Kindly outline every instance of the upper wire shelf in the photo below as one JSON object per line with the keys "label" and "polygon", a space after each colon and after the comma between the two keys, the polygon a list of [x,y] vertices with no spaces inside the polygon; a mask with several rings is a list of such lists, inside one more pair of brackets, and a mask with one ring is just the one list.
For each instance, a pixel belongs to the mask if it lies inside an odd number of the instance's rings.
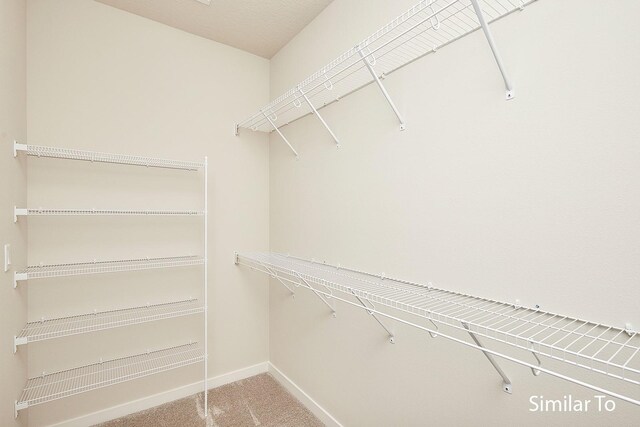
{"label": "upper wire shelf", "polygon": [[[370,71],[369,66],[374,67],[376,75],[383,78],[402,67],[455,41],[475,31],[481,27],[480,19],[475,11],[471,0],[423,0],[292,88],[243,121],[237,124],[237,128],[244,128],[256,131],[272,131],[272,123],[280,127],[314,112],[310,104],[304,99],[305,94],[318,110],[377,80]],[[487,22],[492,22],[524,7],[536,0],[480,0],[478,2]],[[505,76],[508,100],[513,96]],[[489,40],[493,50],[493,41]]]}
{"label": "upper wire shelf", "polygon": [[197,298],[173,302],[156,304],[84,314],[60,318],[44,319],[27,323],[19,335],[15,337],[14,352],[17,350],[17,346],[35,342],[126,326],[154,321],[204,313],[204,308]]}
{"label": "upper wire shelf", "polygon": [[[530,367],[536,375],[544,372],[635,404],[640,405],[639,396],[630,396],[587,383],[572,375],[543,367],[545,358],[581,368],[624,383],[640,386],[640,334],[629,330],[531,308],[518,307],[511,304],[437,288],[431,285],[424,285],[367,273],[279,254],[267,253],[249,253],[236,255],[236,262],[270,275],[278,280],[307,288],[327,299],[333,298],[365,309],[371,314],[378,314],[430,332],[434,336],[441,336],[481,350],[488,356],[493,355]],[[482,347],[477,340],[475,345],[448,334],[438,327],[443,325],[469,333],[476,340],[478,336],[532,354],[512,355]],[[402,319],[384,309],[394,309],[431,322],[429,327]],[[357,298],[360,304],[355,304],[351,298]]]}
{"label": "upper wire shelf", "polygon": [[194,255],[187,256],[148,258],[109,261],[100,261],[76,263],[56,264],[28,266],[25,270],[14,272],[14,287],[17,281],[26,280],[59,277],[82,275],[144,270],[153,269],[190,266],[201,265],[205,263],[204,259]]}
{"label": "upper wire shelf", "polygon": [[14,222],[16,222],[20,216],[200,216],[204,215],[204,211],[198,210],[137,210],[115,209],[62,209],[40,208],[22,208],[14,207]]}
{"label": "upper wire shelf", "polygon": [[31,156],[84,161],[149,167],[186,170],[194,171],[204,167],[204,162],[199,162],[165,159],[130,155],[88,151],[64,148],[21,144],[14,142],[14,157],[20,150]]}
{"label": "upper wire shelf", "polygon": [[90,365],[30,378],[20,398],[15,404],[16,412],[32,406],[140,378],[204,361],[204,351],[196,342],[174,347],[107,361],[102,361]]}

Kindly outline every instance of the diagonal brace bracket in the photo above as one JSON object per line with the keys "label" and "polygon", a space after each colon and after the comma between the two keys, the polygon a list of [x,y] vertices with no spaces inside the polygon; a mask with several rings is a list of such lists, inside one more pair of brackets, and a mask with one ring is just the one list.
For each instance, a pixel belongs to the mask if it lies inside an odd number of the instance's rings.
{"label": "diagonal brace bracket", "polygon": [[304,99],[309,107],[331,135],[337,145],[337,148],[340,148],[340,142],[336,136],[311,102],[306,93],[302,90],[300,86],[298,86],[298,90],[303,99]]}
{"label": "diagonal brace bracket", "polygon": [[275,124],[273,119],[264,111],[261,111],[266,120],[269,122],[274,129],[280,136],[293,152],[294,153],[296,157],[298,157],[298,153],[297,152]]}
{"label": "diagonal brace bracket", "polygon": [[263,263],[260,262],[260,265],[267,270],[271,277],[276,279],[277,280],[292,294],[293,298],[295,298],[295,291],[278,276],[278,274],[269,267]]}
{"label": "diagonal brace bracket", "polygon": [[375,310],[375,306],[370,300],[365,300],[369,302],[370,306],[366,304],[364,300],[360,297],[352,290],[352,293],[364,308],[368,314],[372,316],[388,334],[390,343],[395,344],[395,336],[393,332],[388,328],[376,314],[376,313],[370,310]]}
{"label": "diagonal brace bracket", "polygon": [[[489,353],[485,351],[482,351],[483,353],[496,370],[503,380],[503,391],[510,394],[512,393],[512,385],[510,380],[495,360],[493,356]],[[478,347],[484,348],[484,347],[477,337],[470,329],[468,324],[463,322],[462,325],[467,331]]]}
{"label": "diagonal brace bracket", "polygon": [[375,64],[375,60],[372,53],[365,54],[360,46],[358,46],[357,49],[364,63],[388,102],[396,115],[400,123],[400,130],[405,130],[406,126],[403,118],[401,114],[390,97],[386,89],[382,83],[373,66]]}
{"label": "diagonal brace bracket", "polygon": [[497,49],[494,39],[477,0],[470,0],[475,12],[482,29],[492,51],[493,55],[504,81],[506,92],[506,100],[513,99],[515,96],[512,83],[508,77],[500,55]]}
{"label": "diagonal brace bracket", "polygon": [[298,273],[294,272],[295,277],[297,277],[300,281],[304,283],[305,287],[309,289],[314,292],[314,293],[323,303],[329,307],[332,312],[332,315],[335,319],[336,315],[337,317],[335,308],[329,303],[325,297],[321,294],[306,280]]}

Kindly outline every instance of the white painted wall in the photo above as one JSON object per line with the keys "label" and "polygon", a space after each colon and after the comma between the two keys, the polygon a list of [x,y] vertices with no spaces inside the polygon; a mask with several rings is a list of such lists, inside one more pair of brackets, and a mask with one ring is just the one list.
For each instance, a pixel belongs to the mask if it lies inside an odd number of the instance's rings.
{"label": "white painted wall", "polygon": [[25,203],[27,197],[26,184],[26,161],[13,159],[13,140],[25,141],[27,132],[26,117],[26,6],[24,0],[2,0],[0,4],[0,181],[3,185],[3,196],[0,200],[0,393],[0,425],[9,427],[28,424],[26,415],[15,422],[13,403],[22,389],[27,371],[27,356],[25,351],[15,356],[12,351],[13,336],[23,326],[27,316],[26,302],[27,294],[24,289],[13,290],[13,269],[4,273],[4,244],[11,244],[13,267],[20,267],[26,261],[26,247],[27,231],[24,225],[13,224],[13,205]]}
{"label": "white painted wall", "polygon": [[[237,246],[268,249],[268,137],[259,134],[240,144],[231,132],[235,118],[269,100],[268,60],[88,0],[29,0],[28,5],[28,143],[197,161],[209,155],[209,313],[209,375],[213,377],[268,360],[268,287],[237,275],[231,258]],[[201,175],[185,172],[30,158],[29,163],[29,206],[51,207],[139,208],[201,208]],[[202,242],[200,223],[196,218],[122,218],[34,217],[27,219],[29,231],[29,260],[31,264],[96,259],[116,259],[201,253]],[[29,319],[157,302],[200,295],[201,269],[189,268],[29,282]],[[202,339],[201,318],[195,316],[68,338],[29,346],[29,374],[34,375],[96,361]],[[194,366],[85,394],[30,409],[30,425],[39,426],[69,419],[201,380],[202,366]]]}
{"label": "white painted wall", "polygon": [[[399,133],[397,121],[376,87],[368,87],[321,111],[343,144],[339,151],[321,124],[312,115],[282,129],[301,155],[298,162],[277,135],[270,136],[270,249],[421,282],[432,281],[445,288],[506,301],[520,300],[524,305],[619,326],[629,321],[639,326],[640,197],[639,96],[640,39],[633,37],[640,5],[629,0],[614,8],[603,8],[599,2],[543,0],[491,26],[516,88],[516,100],[505,102],[502,82],[483,35],[477,32],[389,76],[384,83],[407,120],[407,130]],[[638,423],[638,408],[621,402],[613,414],[530,414],[529,396],[536,394],[558,399],[567,394],[592,400],[595,393],[543,375],[535,379],[526,368],[502,362],[514,384],[514,395],[501,393],[499,377],[480,353],[396,324],[397,344],[388,345],[384,332],[364,312],[340,306],[335,320],[314,296],[300,291],[295,301],[273,280],[270,297],[270,361],[347,426],[485,425],[511,423],[522,425],[628,425]],[[342,0],[333,3],[271,60],[271,96],[277,96],[413,4],[414,0]]]}

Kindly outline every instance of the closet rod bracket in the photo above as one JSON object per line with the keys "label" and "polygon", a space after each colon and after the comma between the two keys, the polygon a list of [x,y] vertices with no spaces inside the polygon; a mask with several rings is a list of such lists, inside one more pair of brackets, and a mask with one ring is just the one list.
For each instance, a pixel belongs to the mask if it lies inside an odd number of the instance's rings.
{"label": "closet rod bracket", "polygon": [[[512,385],[510,380],[501,368],[494,358],[493,355],[485,351],[481,350],[486,357],[492,365],[496,370],[503,380],[502,389],[505,393],[512,394]],[[481,348],[485,348],[484,346],[478,338],[470,329],[467,323],[462,322],[462,325],[467,331],[477,346]]]}

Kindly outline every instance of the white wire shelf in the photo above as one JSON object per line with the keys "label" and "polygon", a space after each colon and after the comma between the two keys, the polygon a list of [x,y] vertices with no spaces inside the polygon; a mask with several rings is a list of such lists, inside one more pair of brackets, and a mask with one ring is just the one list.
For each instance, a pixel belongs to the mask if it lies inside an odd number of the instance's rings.
{"label": "white wire shelf", "polygon": [[16,222],[20,216],[200,216],[204,215],[204,211],[196,210],[134,210],[112,209],[62,209],[40,208],[20,208],[14,207],[14,222]]}
{"label": "white wire shelf", "polygon": [[[370,313],[395,320],[480,350],[496,365],[490,356],[494,355],[531,368],[535,375],[544,372],[640,406],[640,388],[633,387],[639,395],[632,396],[591,384],[567,372],[544,367],[544,358],[559,362],[557,366],[578,367],[599,374],[601,378],[614,379],[616,384],[640,385],[640,335],[632,331],[539,310],[440,289],[431,285],[423,285],[279,254],[267,253],[249,253],[236,255],[236,263],[266,273],[277,279],[291,291],[295,290],[287,283],[310,289],[335,311],[328,301],[335,299],[365,309]],[[470,333],[476,344],[461,339],[443,332],[441,325]],[[481,345],[476,337],[483,337],[493,344],[507,345],[515,354],[506,354]],[[428,321],[429,327],[400,318],[388,308]],[[506,381],[506,376],[497,368]]]}
{"label": "white wire shelf", "polygon": [[60,318],[44,319],[27,323],[19,335],[15,337],[14,348],[14,353],[18,346],[30,343],[80,334],[93,332],[166,319],[199,314],[204,312],[204,306],[196,299],[189,299],[180,301],[119,309],[85,314]]}
{"label": "white wire shelf", "polygon": [[132,271],[202,265],[206,262],[204,259],[194,255],[185,256],[135,259],[110,261],[100,261],[76,263],[57,264],[28,266],[25,270],[14,272],[14,286],[16,286],[18,281],[37,279],[72,276]]}
{"label": "white wire shelf", "polygon": [[202,362],[205,360],[204,351],[196,342],[188,344],[107,361],[97,363],[85,366],[35,377],[28,380],[25,388],[15,406],[16,412],[33,406],[124,382],[145,377],[154,374]]}
{"label": "white wire shelf", "polygon": [[204,163],[198,162],[166,159],[129,155],[87,151],[65,148],[20,144],[14,141],[14,156],[21,151],[30,156],[83,161],[106,163],[148,167],[174,169],[187,170],[195,171],[204,167]]}
{"label": "white wire shelf", "polygon": [[[481,23],[473,7],[471,0],[423,0],[298,84],[237,125],[237,128],[244,128],[256,131],[271,131],[273,127],[271,121],[278,127],[288,124],[302,117],[314,112],[302,94],[307,96],[318,110],[375,81],[367,63],[375,68],[376,75],[383,78],[402,67],[451,43],[481,28]],[[523,8],[536,0],[479,0],[479,4],[486,21],[490,23]],[[507,92],[507,99],[514,95]],[[489,40],[493,49],[493,41]]]}

